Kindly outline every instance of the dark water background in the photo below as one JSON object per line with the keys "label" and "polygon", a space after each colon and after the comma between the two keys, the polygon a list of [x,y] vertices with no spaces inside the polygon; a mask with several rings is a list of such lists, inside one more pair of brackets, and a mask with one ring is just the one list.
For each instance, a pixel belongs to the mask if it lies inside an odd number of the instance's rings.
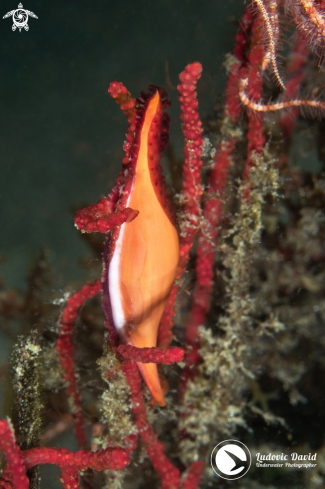
{"label": "dark water background", "polygon": [[[232,50],[237,26],[245,7],[242,0],[212,0],[200,2],[194,0],[164,1],[94,1],[44,2],[30,0],[22,6],[38,15],[38,19],[29,18],[29,32],[12,31],[12,18],[1,19],[6,12],[17,8],[16,0],[1,1],[0,22],[0,137],[1,165],[0,192],[0,255],[6,258],[0,269],[0,273],[8,286],[22,286],[27,267],[41,244],[51,249],[51,263],[61,278],[60,287],[66,282],[86,278],[78,265],[78,258],[87,252],[78,232],[73,226],[73,209],[94,203],[111,189],[119,170],[123,154],[122,147],[127,126],[125,117],[113,100],[106,94],[109,83],[114,80],[122,81],[135,97],[151,83],[166,87],[165,62],[169,64],[171,82],[176,86],[179,74],[189,62],[201,61],[204,71],[199,87],[200,110],[202,117],[212,112],[216,101],[223,93],[226,81],[225,69],[222,65],[226,53]],[[171,142],[180,157],[183,143],[179,115],[177,92],[169,90],[171,101]]]}

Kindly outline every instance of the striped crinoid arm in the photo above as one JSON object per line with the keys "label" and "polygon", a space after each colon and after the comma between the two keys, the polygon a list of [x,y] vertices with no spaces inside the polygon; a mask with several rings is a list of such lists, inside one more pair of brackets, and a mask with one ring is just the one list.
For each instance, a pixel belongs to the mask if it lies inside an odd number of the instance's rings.
{"label": "striped crinoid arm", "polygon": [[303,116],[310,114],[314,117],[318,117],[319,118],[325,115],[325,102],[317,100],[299,99],[289,100],[281,102],[268,104],[263,102],[250,99],[246,92],[246,90],[248,83],[248,79],[242,79],[240,82],[239,96],[242,103],[247,109],[258,114],[259,113],[273,112],[282,110],[295,109],[299,109]]}
{"label": "striped crinoid arm", "polygon": [[275,0],[269,0],[268,3],[264,3],[263,0],[254,0],[257,6],[264,23],[265,28],[267,35],[267,46],[265,53],[264,59],[262,65],[262,70],[266,69],[269,64],[271,64],[273,73],[276,80],[280,87],[284,90],[286,89],[285,85],[280,75],[278,66],[276,53],[277,49],[277,45],[279,40],[279,35],[278,8],[277,4]]}
{"label": "striped crinoid arm", "polygon": [[286,2],[287,11],[289,12],[297,26],[298,30],[306,41],[307,45],[315,52],[318,59],[318,65],[320,66],[323,62],[325,55],[325,2],[322,0],[297,0],[293,1],[291,0]]}
{"label": "striped crinoid arm", "polygon": [[[275,51],[276,54],[278,47],[280,35],[279,22],[279,8],[278,4],[276,0],[265,0],[265,7],[268,14],[271,27],[272,31],[272,35]],[[268,40],[263,61],[262,66],[262,70],[263,72],[269,68],[271,69],[273,68],[272,53],[272,49],[270,41]]]}

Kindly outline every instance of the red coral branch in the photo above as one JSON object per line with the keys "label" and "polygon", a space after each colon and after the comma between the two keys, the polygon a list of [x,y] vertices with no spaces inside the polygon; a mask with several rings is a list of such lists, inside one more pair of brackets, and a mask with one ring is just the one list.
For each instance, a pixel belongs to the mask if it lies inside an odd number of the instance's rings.
{"label": "red coral branch", "polygon": [[144,443],[149,457],[162,482],[161,489],[177,489],[180,485],[180,475],[179,471],[169,460],[164,451],[164,447],[162,443],[158,441],[156,434],[146,420],[146,409],[143,400],[143,391],[141,387],[142,383],[140,374],[135,362],[128,362],[122,365],[122,369],[130,387],[131,395],[132,410],[135,420],[136,425]]}
{"label": "red coral branch", "polygon": [[236,144],[237,138],[231,138],[219,144],[215,159],[215,163],[209,178],[209,184],[203,212],[204,220],[204,224],[199,232],[196,267],[196,282],[193,294],[193,301],[190,315],[186,325],[185,340],[186,349],[185,358],[186,367],[183,369],[180,386],[181,397],[186,388],[187,381],[193,378],[196,373],[196,367],[200,360],[200,356],[198,352],[200,345],[198,334],[198,327],[205,323],[206,316],[210,308],[211,297],[213,284],[213,268],[215,253],[215,244],[218,232],[218,226],[222,211],[222,199],[227,181],[229,167],[231,163],[231,156]]}
{"label": "red coral branch", "polygon": [[75,453],[65,449],[53,448],[38,448],[22,451],[16,443],[14,435],[9,424],[6,420],[0,420],[0,449],[4,453],[7,463],[6,468],[0,479],[0,489],[12,489],[12,484],[15,489],[28,489],[29,485],[29,481],[26,474],[26,470],[36,465],[49,464],[54,464],[59,466],[61,470],[62,480],[64,489],[78,489],[80,480],[79,472],[90,468],[98,471],[110,469],[119,470],[125,468],[130,462],[127,451],[119,447],[109,447],[103,450],[97,450],[96,452],[81,450]]}
{"label": "red coral branch", "polygon": [[190,467],[186,478],[182,486],[182,489],[196,489],[198,486],[205,464],[203,461],[196,461],[198,462],[193,462]]}
{"label": "red coral branch", "polygon": [[[183,186],[182,195],[184,202],[183,210],[184,214],[181,225],[180,242],[180,259],[178,269],[177,278],[181,278],[186,268],[189,257],[189,253],[199,226],[201,214],[200,203],[202,192],[201,184],[203,131],[199,115],[196,87],[202,71],[202,67],[200,63],[196,62],[188,65],[179,77],[181,82],[178,86],[179,98],[181,105],[181,119],[183,123],[183,132],[185,141],[184,152],[185,159],[183,170]],[[159,327],[158,344],[167,347],[172,338],[171,331],[177,293],[177,286],[174,286]]]}
{"label": "red coral branch", "polygon": [[122,161],[122,165],[128,165],[130,158],[132,145],[134,140],[135,135],[136,123],[136,101],[131,95],[126,88],[121,82],[114,81],[110,85],[108,92],[120,107],[123,111],[127,118],[129,125],[127,132],[126,139],[124,146],[125,156]]}
{"label": "red coral branch", "polygon": [[100,449],[95,452],[86,450],[80,450],[77,452],[73,452],[63,448],[36,448],[21,452],[24,460],[25,467],[28,468],[38,465],[47,464],[54,464],[65,469],[71,468],[71,473],[73,473],[76,468],[79,471],[83,471],[89,468],[98,471],[111,469],[118,470],[125,468],[130,462],[129,457],[125,449],[118,447],[109,447],[105,449]]}
{"label": "red coral branch", "polygon": [[[126,222],[130,222],[137,217],[138,211],[128,208],[126,208],[120,211],[116,211],[116,204],[119,199],[120,188],[124,173],[123,169],[116,181],[116,185],[107,198],[101,199],[98,203],[79,210],[76,214],[75,219],[75,226],[82,232],[92,233],[93,232],[107,233],[115,227],[121,225]],[[115,81],[110,84],[108,92],[121,108],[125,114],[129,123],[126,138],[124,145],[125,156],[122,161],[123,165],[128,165],[130,158],[132,145],[134,141],[136,122],[136,101],[127,90],[122,83]]]}
{"label": "red coral branch", "polygon": [[61,471],[61,477],[60,481],[62,482],[63,489],[79,489],[80,487],[80,478],[79,474],[78,467],[74,466],[68,466],[70,467],[65,467],[61,468],[60,473]]}
{"label": "red coral branch", "polygon": [[187,66],[180,76],[181,83],[177,86],[179,93],[179,99],[181,106],[181,119],[183,123],[183,132],[185,141],[184,152],[185,158],[183,172],[183,189],[182,193],[184,200],[184,216],[181,228],[180,265],[179,263],[180,270],[178,276],[181,276],[186,267],[189,257],[189,252],[192,246],[195,235],[199,227],[201,214],[200,203],[202,192],[201,181],[202,159],[202,146],[203,142],[202,131],[202,124],[199,117],[196,87],[198,81],[201,75],[202,67],[200,63],[196,62]]}
{"label": "red coral branch", "polygon": [[168,365],[182,361],[184,354],[184,349],[177,347],[172,347],[163,350],[155,347],[149,348],[138,348],[134,346],[128,345],[120,345],[117,349],[118,355],[124,360],[132,360],[137,362],[148,363],[155,363],[168,364]]}
{"label": "red coral branch", "polygon": [[81,410],[80,400],[80,396],[77,385],[77,380],[76,369],[74,361],[74,347],[72,339],[73,331],[73,324],[77,317],[79,308],[83,305],[85,301],[99,293],[101,289],[101,282],[98,280],[93,283],[85,286],[79,291],[69,298],[64,308],[59,322],[60,326],[59,335],[56,346],[60,359],[61,364],[64,370],[64,379],[67,383],[67,392],[73,401],[74,408],[73,409],[74,427],[77,440],[80,446],[85,446],[87,443],[84,431],[84,422]]}
{"label": "red coral branch", "polygon": [[[263,36],[263,24],[260,16],[258,15],[255,19],[252,27],[251,46],[248,60],[249,62],[249,68],[241,70],[241,76],[242,80],[248,77],[248,95],[251,100],[255,101],[259,101],[262,95],[262,88],[263,84],[261,67],[263,62],[264,55]],[[254,154],[258,154],[262,152],[265,144],[264,128],[262,118],[257,118],[252,110],[248,110],[248,130],[247,137],[248,143],[246,164],[243,174],[243,179],[247,180],[248,174],[250,169],[254,164]],[[250,192],[247,188],[244,198],[248,200]]]}
{"label": "red coral branch", "polygon": [[131,222],[138,216],[139,212],[130,208],[126,208],[120,211],[110,213],[111,204],[105,197],[96,204],[91,205],[76,212],[75,223],[76,227],[84,233],[91,233],[95,232],[106,233],[113,229],[114,227],[119,226],[126,222]]}
{"label": "red coral branch", "polygon": [[172,334],[172,328],[173,320],[175,312],[175,306],[176,298],[178,290],[178,286],[175,284],[172,289],[166,306],[161,319],[159,327],[157,344],[162,348],[166,348],[171,343],[173,335]]}
{"label": "red coral branch", "polygon": [[[287,78],[287,86],[286,99],[294,99],[297,95],[299,87],[305,74],[304,68],[306,65],[308,55],[308,51],[306,47],[306,40],[296,33],[289,64]],[[292,110],[290,114],[286,114],[282,116],[279,122],[280,126],[281,126],[286,137],[290,137],[293,131],[295,121],[298,114],[298,110]]]}
{"label": "red coral branch", "polygon": [[236,35],[236,43],[233,51],[230,65],[228,69],[229,73],[226,91],[226,102],[224,115],[225,117],[229,116],[233,123],[237,121],[241,112],[241,106],[239,96],[239,85],[238,85],[240,70],[247,60],[246,59],[246,52],[247,50],[254,18],[252,5],[248,5],[242,19],[238,33]]}
{"label": "red coral branch", "polygon": [[128,122],[132,121],[136,114],[136,109],[135,107],[136,103],[136,99],[132,97],[130,93],[127,89],[122,83],[117,81],[111,82],[109,87],[108,92],[112,98],[113,98],[123,111],[127,118]]}
{"label": "red coral branch", "polygon": [[28,489],[29,485],[29,480],[27,476],[23,461],[22,453],[15,441],[15,436],[7,420],[0,420],[0,448],[3,452],[7,461],[6,472],[0,480],[0,488],[7,488],[12,481],[15,489]]}

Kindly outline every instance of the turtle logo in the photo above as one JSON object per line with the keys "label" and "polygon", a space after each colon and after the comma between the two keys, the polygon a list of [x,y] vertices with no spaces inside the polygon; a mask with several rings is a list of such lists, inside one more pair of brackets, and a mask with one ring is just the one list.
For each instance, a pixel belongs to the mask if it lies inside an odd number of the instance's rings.
{"label": "turtle logo", "polygon": [[20,33],[22,28],[24,28],[26,32],[27,31],[29,30],[28,21],[29,16],[38,19],[38,17],[32,12],[28,10],[23,9],[23,6],[20,2],[16,10],[8,11],[3,17],[3,19],[7,18],[11,16],[12,16],[13,21],[12,30],[14,31],[18,28]]}

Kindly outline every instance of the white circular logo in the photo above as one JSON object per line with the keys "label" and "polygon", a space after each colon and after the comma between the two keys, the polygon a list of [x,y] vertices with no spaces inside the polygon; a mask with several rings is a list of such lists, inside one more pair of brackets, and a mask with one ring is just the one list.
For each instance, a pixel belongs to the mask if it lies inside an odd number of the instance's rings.
{"label": "white circular logo", "polygon": [[211,454],[211,466],[216,474],[224,479],[231,480],[237,479],[243,477],[248,471],[251,465],[251,455],[249,449],[242,442],[235,440],[225,440],[217,445],[213,450]]}

